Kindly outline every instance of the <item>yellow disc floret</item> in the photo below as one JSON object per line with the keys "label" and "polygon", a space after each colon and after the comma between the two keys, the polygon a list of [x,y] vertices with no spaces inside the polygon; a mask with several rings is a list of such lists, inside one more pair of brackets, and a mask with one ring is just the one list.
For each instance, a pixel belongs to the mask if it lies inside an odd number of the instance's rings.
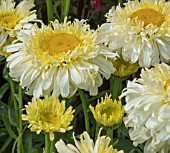
{"label": "yellow disc floret", "polygon": [[4,12],[0,12],[0,25],[6,27],[7,28],[11,28],[11,29],[15,27],[18,22],[19,18],[18,17],[16,13],[15,15],[15,12],[11,10],[11,11]]}
{"label": "yellow disc floret", "polygon": [[62,52],[67,52],[67,51],[75,49],[79,44],[80,42],[76,36],[71,34],[65,33],[51,33],[49,36],[44,38],[42,44],[42,49],[46,51],[51,55],[55,55]]}
{"label": "yellow disc floret", "polygon": [[[76,58],[85,54],[96,48],[91,47],[95,45],[94,40],[96,36],[95,32],[92,30],[88,30],[87,31],[87,27],[83,25],[82,28],[83,29],[81,32],[78,28],[78,26],[80,26],[78,22],[74,22],[73,24],[70,22],[66,22],[62,24],[59,24],[57,20],[46,26],[44,24],[42,29],[38,28],[36,24],[34,33],[32,33],[31,37],[27,41],[27,46],[29,46],[28,50],[36,59],[40,64],[41,62],[41,66],[48,66],[56,62],[61,63],[68,61],[72,61],[70,60]],[[83,30],[86,30],[87,34],[86,36]],[[75,56],[72,54],[74,52]]]}
{"label": "yellow disc floret", "polygon": [[145,9],[140,9],[132,13],[129,17],[133,19],[133,18],[137,18],[142,21],[144,22],[144,26],[147,26],[149,24],[153,24],[159,26],[164,22],[165,18],[161,13],[153,9],[147,8],[143,8]]}

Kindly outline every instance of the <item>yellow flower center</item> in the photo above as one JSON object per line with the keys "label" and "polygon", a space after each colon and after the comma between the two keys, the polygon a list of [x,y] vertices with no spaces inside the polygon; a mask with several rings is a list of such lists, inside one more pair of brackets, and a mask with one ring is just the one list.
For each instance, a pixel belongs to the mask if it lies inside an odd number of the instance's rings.
{"label": "yellow flower center", "polygon": [[48,52],[51,55],[55,55],[62,52],[67,52],[67,51],[75,49],[80,43],[80,39],[79,41],[78,38],[74,35],[66,33],[59,33],[55,34],[48,36],[44,38],[42,44],[42,48],[43,50]]}
{"label": "yellow flower center", "polygon": [[112,115],[113,111],[113,107],[109,106],[104,106],[106,107],[103,107],[101,111],[100,110],[101,115],[106,114],[107,118],[111,117],[109,116]]}
{"label": "yellow flower center", "polygon": [[12,11],[8,12],[0,12],[0,25],[1,25],[7,28],[14,28],[16,25],[18,21],[19,20],[17,15]]}
{"label": "yellow flower center", "polygon": [[149,24],[153,24],[159,26],[164,22],[165,18],[161,13],[155,10],[148,8],[144,8],[146,9],[141,9],[136,11],[129,16],[131,19],[132,17],[132,19],[137,17],[139,20],[144,21],[144,26],[147,26]]}
{"label": "yellow flower center", "polygon": [[59,119],[56,114],[55,116],[53,113],[49,112],[44,112],[40,115],[40,119],[43,123],[47,122],[45,123],[53,124],[53,125],[57,123]]}

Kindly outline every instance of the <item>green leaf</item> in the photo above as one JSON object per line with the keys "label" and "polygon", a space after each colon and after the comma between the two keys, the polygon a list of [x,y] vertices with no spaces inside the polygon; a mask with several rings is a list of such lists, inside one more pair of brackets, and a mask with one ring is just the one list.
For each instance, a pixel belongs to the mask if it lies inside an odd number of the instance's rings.
{"label": "green leaf", "polygon": [[15,116],[14,108],[12,111],[9,107],[8,112],[8,117],[11,125],[15,125],[13,126],[17,127],[16,114]]}
{"label": "green leaf", "polygon": [[74,117],[75,116],[77,116],[78,115],[81,110],[82,112],[83,107],[82,109],[82,104],[79,104],[75,109]]}
{"label": "green leaf", "polygon": [[3,121],[6,128],[9,134],[12,138],[16,139],[17,137],[15,133],[12,129],[8,118],[3,116]]}
{"label": "green leaf", "polygon": [[115,147],[116,148],[119,150],[124,150],[124,153],[130,153],[130,151],[132,151],[135,147],[133,145],[132,141],[128,139],[122,139],[124,138],[120,139],[119,140],[116,144]]}
{"label": "green leaf", "polygon": [[38,149],[33,149],[31,153],[38,153]]}
{"label": "green leaf", "polygon": [[11,142],[13,138],[9,136],[5,141],[3,145],[2,145],[0,149],[0,153],[2,153],[4,150],[5,152],[5,150],[9,145]]}
{"label": "green leaf", "polygon": [[128,137],[129,138],[128,130],[125,126],[123,122],[119,127],[119,129],[122,133],[124,135]]}
{"label": "green leaf", "polygon": [[16,120],[15,113],[14,109],[9,107],[8,105],[1,101],[0,102],[0,119],[2,119],[4,117],[8,117],[8,118],[10,122],[10,124],[14,125],[15,127],[16,125]]}
{"label": "green leaf", "polygon": [[33,149],[32,145],[33,147],[32,140],[32,132],[31,134],[30,132],[26,134],[25,142],[26,142],[24,147],[25,149],[25,153],[31,153]]}
{"label": "green leaf", "polygon": [[13,144],[12,151],[12,153],[16,153],[14,152],[15,150],[16,146],[18,142],[19,136],[18,136]]}
{"label": "green leaf", "polygon": [[6,104],[1,101],[0,102],[0,118],[3,116],[8,116],[8,105]]}
{"label": "green leaf", "polygon": [[0,100],[9,88],[9,83],[5,83],[4,85],[0,87]]}
{"label": "green leaf", "polygon": [[7,80],[8,82],[10,78],[8,69],[6,65],[5,64],[3,71],[3,78]]}

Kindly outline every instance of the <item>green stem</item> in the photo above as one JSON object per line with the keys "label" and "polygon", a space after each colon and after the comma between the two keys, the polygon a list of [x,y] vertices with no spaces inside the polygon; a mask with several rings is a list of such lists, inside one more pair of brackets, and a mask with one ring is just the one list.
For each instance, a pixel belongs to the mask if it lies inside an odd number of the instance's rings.
{"label": "green stem", "polygon": [[99,131],[100,130],[100,126],[97,124],[96,124],[95,137],[95,142],[97,140]]}
{"label": "green stem", "polygon": [[54,1],[50,0],[46,0],[47,9],[47,13],[48,21],[49,22],[53,20],[53,6],[52,2]]}
{"label": "green stem", "polygon": [[[15,83],[9,76],[9,81],[12,97],[12,98],[14,106],[16,118],[17,127],[18,133],[18,139],[20,137],[19,132],[19,110],[17,102],[15,95],[16,94],[15,91]],[[21,153],[21,147],[19,142],[18,140],[17,147],[17,153]]]}
{"label": "green stem", "polygon": [[22,98],[22,90],[20,86],[19,88],[18,95],[19,95],[18,99],[18,103],[17,104],[17,100],[15,96],[16,92],[15,91],[15,82],[10,78],[9,77],[9,82],[11,91],[12,97],[13,102],[16,116],[17,127],[18,133],[18,138],[17,149],[17,153],[24,153],[23,141],[22,140],[23,128],[21,116],[22,112],[23,105]]}
{"label": "green stem", "polygon": [[70,0],[65,0],[64,13],[64,17],[67,17],[69,12],[70,4]]}
{"label": "green stem", "polygon": [[63,22],[65,17],[67,17],[69,12],[70,6],[70,0],[62,0],[61,14],[61,21]]}
{"label": "green stem", "polygon": [[78,91],[81,99],[84,113],[85,121],[85,126],[86,130],[90,135],[90,127],[89,122],[88,109],[85,95],[82,89],[79,89]]}
{"label": "green stem", "polygon": [[50,138],[48,133],[46,133],[45,136],[45,153],[51,153],[50,151],[51,141],[50,143]]}
{"label": "green stem", "polygon": [[110,137],[111,141],[110,142],[111,145],[113,145],[113,130],[111,129],[107,129],[107,136]]}
{"label": "green stem", "polygon": [[23,106],[23,100],[22,99],[23,93],[22,89],[19,85],[18,95],[18,99],[19,109],[19,120],[18,118],[19,124],[18,129],[19,137],[20,137],[18,141],[18,145],[20,146],[22,153],[24,153],[23,142],[22,138],[23,132],[23,127],[22,118],[21,118]]}
{"label": "green stem", "polygon": [[56,152],[55,145],[55,141],[54,140],[50,142],[52,143],[49,145],[51,145],[50,148],[50,153],[55,153]]}
{"label": "green stem", "polygon": [[118,99],[118,97],[121,93],[122,89],[122,79],[120,78],[115,78],[111,77],[110,80],[110,87],[112,95],[112,99]]}
{"label": "green stem", "polygon": [[13,103],[14,105],[15,112],[17,125],[18,125],[19,121],[18,120],[19,116],[18,112],[18,108],[17,101],[15,95],[16,94],[15,91],[15,83],[9,76],[9,78],[8,82],[9,81],[11,91]]}

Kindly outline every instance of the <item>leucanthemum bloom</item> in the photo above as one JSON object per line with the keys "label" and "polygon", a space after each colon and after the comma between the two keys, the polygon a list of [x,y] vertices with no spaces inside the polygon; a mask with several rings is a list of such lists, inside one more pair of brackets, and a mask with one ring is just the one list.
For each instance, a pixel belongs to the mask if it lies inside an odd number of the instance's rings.
{"label": "leucanthemum bloom", "polygon": [[64,23],[60,24],[58,20],[56,20],[47,26],[42,24],[42,27],[40,28],[35,24],[31,30],[23,30],[18,36],[19,42],[10,45],[6,47],[7,52],[15,52],[7,59],[10,72],[10,76],[15,80],[20,82],[20,86],[27,87],[27,94],[32,95],[35,97],[39,97],[41,95],[51,94],[57,97],[61,94],[61,96],[66,97],[73,95],[77,90],[77,88],[83,89],[90,92],[91,95],[96,95],[98,92],[98,87],[102,85],[103,78],[104,76],[107,80],[115,70],[111,62],[106,58],[113,58],[117,55],[111,52],[105,47],[101,45],[100,46],[96,40],[97,32],[90,29],[90,27],[85,20],[75,20],[73,23],[65,19]]}
{"label": "leucanthemum bloom", "polygon": [[105,97],[101,97],[101,103],[99,99],[98,98],[98,102],[94,109],[94,107],[90,105],[89,107],[92,112],[95,119],[98,123],[107,128],[115,128],[121,123],[123,115],[124,115],[124,109],[120,100],[117,101],[116,99],[112,100],[111,97],[111,93],[110,95],[106,94]]}
{"label": "leucanthemum bloom", "polygon": [[170,2],[165,2],[165,0],[142,0],[140,1],[137,0],[133,1],[129,1],[123,5],[126,7],[121,8],[120,5],[116,7],[112,7],[106,15],[107,19],[107,23],[105,23],[98,29],[99,33],[98,40],[108,46],[109,48],[119,52],[123,57],[127,61],[129,61],[133,63],[138,62],[141,67],[150,67],[150,66],[160,62],[165,62],[165,63],[170,61],[170,51],[169,53],[170,43]]}
{"label": "leucanthemum bloom", "polygon": [[109,145],[111,139],[109,137],[103,136],[100,137],[101,129],[100,129],[97,140],[96,139],[95,145],[92,139],[90,137],[87,132],[84,132],[84,133],[80,135],[80,141],[76,140],[74,133],[73,134],[74,141],[76,146],[72,145],[73,144],[68,144],[66,145],[63,140],[58,141],[55,145],[59,153],[123,153],[123,151],[118,151],[115,149],[113,149],[112,145]]}
{"label": "leucanthemum bloom", "polygon": [[[37,16],[36,15],[36,10],[29,11],[35,6],[34,4],[34,0],[24,0],[21,2],[15,7],[15,2],[12,0],[1,0],[0,7],[0,47],[4,47],[4,45],[9,37],[11,38],[16,37],[18,31],[23,28],[30,28],[31,24],[29,24],[29,22],[34,21],[36,21]],[[3,51],[2,52],[3,54]]]}
{"label": "leucanthemum bloom", "polygon": [[52,96],[51,97],[45,96],[45,98],[44,99],[34,98],[33,97],[32,102],[28,102],[28,105],[25,105],[26,114],[22,114],[22,120],[25,120],[29,122],[29,124],[28,128],[30,128],[30,130],[35,132],[38,134],[42,131],[50,134],[50,140],[54,140],[54,132],[61,132],[63,133],[73,128],[70,126],[69,125],[72,120],[74,116],[73,115],[74,111],[70,105],[70,107],[66,109],[64,100],[60,102],[56,97]]}
{"label": "leucanthemum bloom", "polygon": [[156,64],[154,68],[148,69],[142,69],[141,74],[141,78],[135,79],[132,81],[128,81],[127,86],[124,90],[120,98],[125,97],[126,104],[124,108],[127,115],[124,119],[124,124],[125,122],[126,127],[130,127],[129,133],[131,139],[134,143],[136,145],[146,142],[144,150],[144,153],[166,153],[170,152],[170,67],[164,63],[160,64]]}

